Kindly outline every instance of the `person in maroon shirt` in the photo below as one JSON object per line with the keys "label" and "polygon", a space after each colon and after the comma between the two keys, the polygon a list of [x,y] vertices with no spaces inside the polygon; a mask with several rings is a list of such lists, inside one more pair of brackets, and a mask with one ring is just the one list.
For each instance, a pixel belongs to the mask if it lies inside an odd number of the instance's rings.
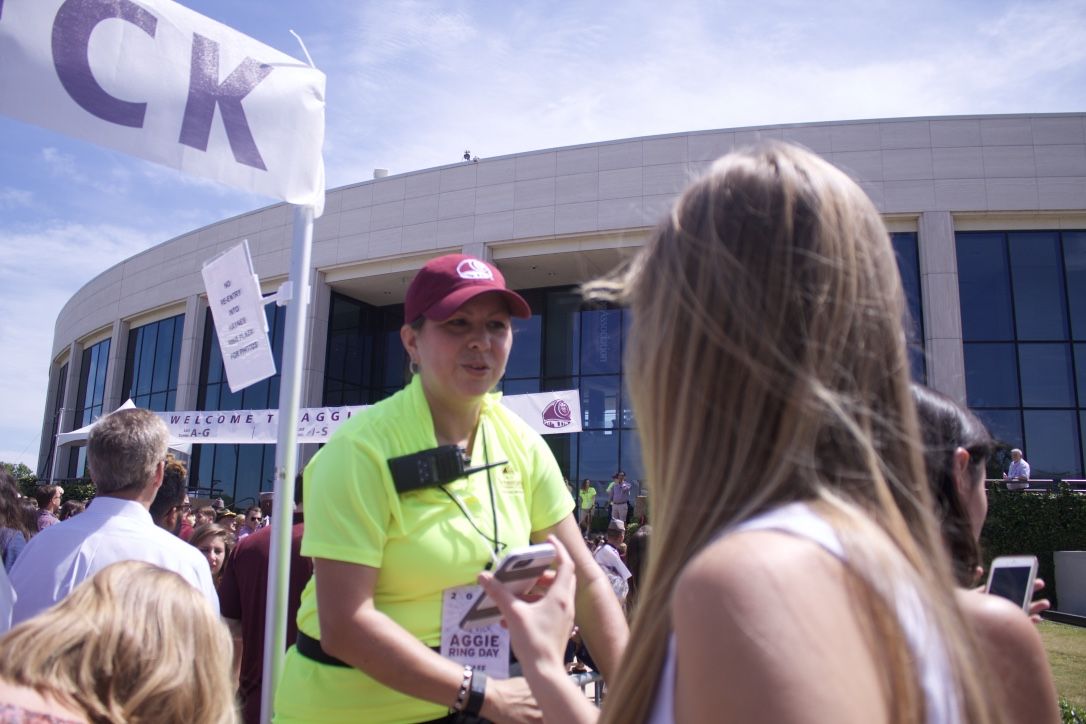
{"label": "person in maroon shirt", "polygon": [[[266,526],[238,541],[219,586],[220,610],[224,619],[234,635],[235,646],[240,648],[241,661],[239,691],[243,719],[246,724],[259,723],[263,667],[267,585],[271,543],[271,526]],[[301,555],[301,543],[303,531],[302,498],[302,475],[296,477],[295,504],[291,541],[291,558],[288,597],[286,642],[291,643],[297,638],[296,617],[302,592],[312,574],[312,560]]]}

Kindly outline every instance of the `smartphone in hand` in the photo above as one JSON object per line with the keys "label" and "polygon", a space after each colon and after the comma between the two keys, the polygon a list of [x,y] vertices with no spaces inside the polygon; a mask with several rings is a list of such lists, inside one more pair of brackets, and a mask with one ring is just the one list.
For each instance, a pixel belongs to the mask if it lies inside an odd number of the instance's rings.
{"label": "smartphone in hand", "polygon": [[[495,579],[518,596],[528,592],[552,564],[557,556],[554,546],[549,543],[543,543],[513,550],[502,561],[494,574]],[[460,623],[462,629],[471,629],[489,625],[501,620],[501,613],[492,599],[484,593],[465,614]]]}
{"label": "smartphone in hand", "polygon": [[1028,613],[1030,604],[1032,598],[1038,563],[1036,556],[1001,556],[994,560],[991,567],[986,588],[987,593],[1001,596],[1011,601]]}

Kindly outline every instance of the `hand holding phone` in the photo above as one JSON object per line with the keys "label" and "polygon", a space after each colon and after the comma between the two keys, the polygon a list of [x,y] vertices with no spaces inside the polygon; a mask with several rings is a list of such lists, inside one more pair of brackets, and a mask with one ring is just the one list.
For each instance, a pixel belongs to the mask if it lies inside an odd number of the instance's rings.
{"label": "hand holding phone", "polygon": [[1001,596],[1013,602],[1028,614],[1030,610],[1030,604],[1034,591],[1034,582],[1036,578],[1038,562],[1036,556],[1002,556],[993,560],[986,588],[987,593]]}
{"label": "hand holding phone", "polygon": [[[556,555],[555,547],[549,543],[543,543],[513,550],[502,560],[494,574],[495,579],[517,596],[527,593],[552,564]],[[478,598],[462,619],[460,623],[461,628],[468,629],[490,625],[501,619],[501,613],[492,598],[485,594]]]}

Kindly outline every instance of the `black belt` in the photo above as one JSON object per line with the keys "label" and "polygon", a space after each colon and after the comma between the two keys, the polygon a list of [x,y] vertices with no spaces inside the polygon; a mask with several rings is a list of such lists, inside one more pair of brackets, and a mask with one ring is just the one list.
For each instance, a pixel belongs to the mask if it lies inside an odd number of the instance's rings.
{"label": "black belt", "polygon": [[322,664],[350,669],[351,665],[326,653],[322,648],[319,640],[311,637],[299,630],[297,634],[296,645],[298,652],[307,658]]}

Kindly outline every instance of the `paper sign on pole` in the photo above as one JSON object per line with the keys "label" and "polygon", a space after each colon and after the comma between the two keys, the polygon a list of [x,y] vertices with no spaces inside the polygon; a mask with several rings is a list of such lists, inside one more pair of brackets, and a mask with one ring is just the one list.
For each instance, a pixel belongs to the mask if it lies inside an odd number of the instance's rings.
{"label": "paper sign on pole", "polygon": [[204,264],[202,273],[230,389],[236,392],[276,373],[258,279],[254,274],[247,239],[241,243]]}
{"label": "paper sign on pole", "polygon": [[322,207],[324,190],[323,158],[325,74],[300,61],[169,0],[0,0],[0,113],[196,175],[297,204]]}

